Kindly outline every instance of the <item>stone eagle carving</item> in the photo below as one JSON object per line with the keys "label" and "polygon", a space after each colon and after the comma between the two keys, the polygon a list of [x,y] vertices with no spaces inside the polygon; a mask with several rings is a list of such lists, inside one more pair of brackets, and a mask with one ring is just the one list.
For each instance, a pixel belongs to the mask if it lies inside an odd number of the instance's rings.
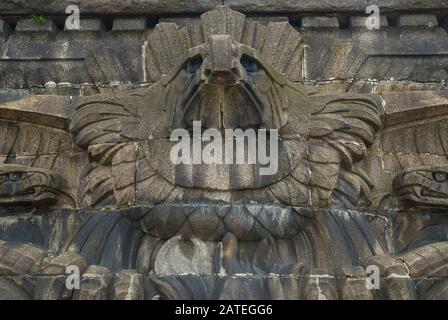
{"label": "stone eagle carving", "polygon": [[397,175],[394,181],[394,187],[401,201],[409,203],[413,206],[417,206],[440,207],[444,208],[448,207],[448,166],[424,166],[406,170]]}
{"label": "stone eagle carving", "polygon": [[[208,283],[207,276],[240,274],[297,276],[278,280],[265,277],[240,292],[252,292],[253,297],[283,298],[316,298],[322,291],[312,278],[303,283],[297,279],[314,269],[326,272],[348,265],[343,271],[352,278],[364,277],[363,257],[373,257],[389,271],[399,263],[389,256],[365,217],[349,210],[340,215],[337,208],[350,209],[369,201],[373,184],[367,174],[356,165],[366,156],[382,124],[380,104],[373,95],[325,93],[309,89],[302,82],[302,37],[289,23],[275,22],[264,25],[224,6],[206,13],[195,23],[182,27],[169,23],[160,23],[150,35],[145,48],[146,76],[151,86],[123,94],[74,97],[63,126],[40,133],[40,146],[53,145],[65,150],[61,136],[73,138],[72,152],[79,152],[84,169],[75,190],[64,191],[63,172],[53,172],[53,162],[44,165],[40,150],[33,150],[32,162],[19,162],[23,152],[16,139],[6,141],[7,156],[0,167],[0,205],[26,200],[32,204],[59,197],[55,192],[69,193],[76,211],[74,221],[85,214],[86,218],[77,224],[71,221],[66,223],[75,230],[54,256],[46,257],[38,246],[20,246],[0,241],[0,250],[10,253],[0,259],[0,269],[15,273],[19,267],[40,275],[61,275],[67,265],[79,265],[87,284],[77,298],[109,295],[109,286],[99,282],[97,275],[107,278],[111,272],[119,273],[111,294],[118,297],[128,290],[133,279],[148,275],[155,289],[146,295],[159,291],[168,298],[229,298],[236,283],[230,278]],[[204,129],[274,129],[279,131],[279,170],[273,176],[260,176],[259,165],[176,165],[170,162],[171,134],[176,128],[191,131],[194,121],[201,121]],[[42,277],[32,290],[35,297],[60,297],[68,293],[56,279]],[[324,293],[329,299],[351,293],[337,293],[336,286],[328,285]],[[195,280],[163,279],[165,275],[175,275],[194,274]],[[14,286],[16,295],[25,294],[22,286],[9,281],[0,287]],[[368,298],[374,298],[363,286],[358,290]],[[18,257],[26,257],[27,265],[16,264]],[[22,178],[29,179],[30,188],[19,182]],[[135,289],[142,298],[144,290],[142,285]],[[91,214],[91,208],[108,209]],[[414,291],[405,287],[403,295]],[[53,138],[58,142],[44,143]],[[56,238],[64,232],[55,232]]]}
{"label": "stone eagle carving", "polygon": [[[156,82],[147,89],[140,89],[126,95],[82,98],[73,110],[70,128],[77,145],[89,152],[93,161],[82,179],[85,183],[81,188],[82,204],[87,207],[104,205],[131,206],[138,202],[153,205],[164,204],[201,202],[227,204],[256,202],[301,207],[326,207],[336,202],[349,207],[356,205],[361,198],[368,201],[371,182],[367,175],[356,167],[356,163],[363,159],[381,125],[380,108],[374,98],[353,94],[328,94],[310,90],[295,81],[300,75],[301,47],[301,35],[287,23],[271,23],[266,26],[248,19],[242,14],[225,7],[220,7],[203,15],[198,23],[182,28],[170,23],[159,24],[149,38],[147,49],[147,75]],[[257,128],[278,129],[280,137],[278,173],[272,176],[262,177],[257,174],[257,165],[215,165],[177,166],[169,162],[169,151],[174,143],[169,141],[170,133],[177,128],[191,129],[193,121],[201,121],[205,128],[214,128],[219,130]]]}

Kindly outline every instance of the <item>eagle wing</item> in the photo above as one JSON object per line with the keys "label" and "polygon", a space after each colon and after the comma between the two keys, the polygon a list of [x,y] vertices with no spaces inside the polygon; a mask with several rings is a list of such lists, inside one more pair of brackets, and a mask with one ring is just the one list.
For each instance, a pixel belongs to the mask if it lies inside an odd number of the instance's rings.
{"label": "eagle wing", "polygon": [[311,184],[315,187],[315,197],[322,202],[328,202],[331,197],[347,205],[356,205],[360,194],[370,201],[370,190],[373,185],[367,174],[354,165],[366,157],[368,148],[375,142],[376,135],[381,126],[381,113],[379,105],[373,98],[369,98],[364,95],[315,94],[310,96],[312,108],[309,132],[309,160]]}
{"label": "eagle wing", "polygon": [[92,97],[82,99],[76,103],[71,116],[70,130],[74,136],[76,144],[89,152],[92,161],[85,169],[81,177],[80,195],[81,203],[86,206],[102,206],[115,204],[118,206],[135,204],[135,180],[136,164],[139,152],[138,135],[139,122],[138,107],[138,102],[134,100],[132,96],[112,96],[103,98]]}

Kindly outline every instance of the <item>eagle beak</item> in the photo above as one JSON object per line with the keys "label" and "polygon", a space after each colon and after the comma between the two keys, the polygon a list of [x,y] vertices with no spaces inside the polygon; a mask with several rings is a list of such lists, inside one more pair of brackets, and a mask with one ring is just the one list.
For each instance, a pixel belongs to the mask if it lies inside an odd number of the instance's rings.
{"label": "eagle beak", "polygon": [[236,84],[238,80],[237,74],[235,72],[227,70],[220,70],[218,71],[210,72],[207,78],[207,82],[210,84],[217,85],[221,85],[228,86]]}
{"label": "eagle beak", "polygon": [[236,84],[239,80],[238,63],[238,52],[236,52],[232,37],[228,35],[214,35],[210,37],[208,44],[208,55],[209,57],[208,62],[204,69],[204,74],[208,84],[221,85],[227,86]]}

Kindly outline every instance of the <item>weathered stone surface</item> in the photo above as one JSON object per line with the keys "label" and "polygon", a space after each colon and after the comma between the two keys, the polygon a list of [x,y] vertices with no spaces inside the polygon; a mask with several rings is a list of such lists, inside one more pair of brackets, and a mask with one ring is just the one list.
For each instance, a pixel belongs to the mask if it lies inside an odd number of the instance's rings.
{"label": "weathered stone surface", "polygon": [[84,32],[91,32],[106,31],[106,26],[103,20],[101,19],[92,19],[84,18],[80,23],[80,28],[78,29],[67,29],[66,25],[65,27],[64,25],[64,30],[72,34],[78,35],[78,36]]}
{"label": "weathered stone surface", "polygon": [[346,300],[374,300],[374,295],[372,290],[367,289],[366,284],[365,272],[364,268],[360,267],[354,267],[350,266],[348,267],[343,267],[337,272],[338,278],[338,286],[340,291],[340,295],[341,299]]}
{"label": "weathered stone surface", "polygon": [[0,278],[0,299],[3,300],[31,300],[31,297],[21,288],[13,281],[6,278]]}
{"label": "weathered stone surface", "polygon": [[107,300],[109,297],[109,287],[111,283],[112,279],[112,275],[109,269],[99,266],[91,265],[86,271],[83,275],[81,280],[80,287],[80,291],[75,291],[74,298],[76,300]]}
{"label": "weathered stone surface", "polygon": [[[38,25],[32,20],[18,20],[16,30],[9,37],[9,41],[2,49],[0,61],[2,72],[0,72],[0,86],[14,89],[23,88],[39,90],[43,93],[62,95],[76,95],[85,94],[92,87],[97,88],[93,91],[98,94],[102,84],[117,83],[127,84],[131,82],[136,85],[141,82],[145,82],[142,66],[143,57],[141,51],[144,44],[145,29],[127,28],[120,27],[120,19],[116,21],[115,31],[111,33],[106,30],[105,22],[101,19],[82,19],[79,30],[67,30],[56,32],[52,19],[46,19],[44,25]],[[126,48],[118,49],[126,43]],[[135,44],[128,47],[131,42]]]}
{"label": "weathered stone surface", "polygon": [[115,280],[113,287],[113,292],[112,299],[117,300],[143,300],[144,298],[143,276],[135,271],[129,270],[123,270],[118,276]]}
{"label": "weathered stone surface", "polygon": [[302,28],[306,30],[306,29],[325,28],[331,29],[334,28],[338,29],[339,27],[339,23],[336,17],[304,17],[302,20]]}
{"label": "weathered stone surface", "polygon": [[54,0],[46,1],[38,0],[34,1],[22,0],[2,0],[0,3],[0,12],[4,14],[30,13],[34,14],[47,13],[65,13],[66,7],[73,4],[78,5],[80,4],[80,0]]}
{"label": "weathered stone surface", "polygon": [[115,19],[113,23],[113,31],[121,31],[140,30],[145,30],[147,27],[147,20],[143,18],[130,19],[123,18],[125,19]]}
{"label": "weathered stone surface", "polygon": [[402,94],[400,96],[396,93],[389,93],[384,95],[386,107],[386,125],[388,128],[384,131],[382,139],[383,150],[388,153],[411,154],[417,155],[428,154],[441,156],[446,155],[446,139],[443,138],[446,134],[447,126],[446,115],[447,117],[446,91],[438,92],[432,92],[418,92]]}
{"label": "weathered stone surface", "polygon": [[446,115],[448,112],[447,108],[448,102],[448,98],[447,91],[421,91],[417,92],[397,92],[383,93],[382,96],[384,100],[386,117],[385,122],[385,127],[393,127],[394,125],[398,125],[404,122],[403,119],[407,122],[426,119],[435,118]]}
{"label": "weathered stone surface", "polygon": [[223,1],[213,0],[204,0],[192,2],[184,1],[137,0],[130,3],[123,0],[118,0],[113,3],[103,0],[79,0],[49,1],[3,0],[0,4],[0,12],[11,14],[12,13],[64,13],[67,6],[71,4],[75,4],[79,6],[84,13],[95,13],[108,14],[115,13],[138,14],[183,13],[201,13],[214,8],[219,5],[224,4],[228,5],[235,9],[243,12],[260,13],[280,12],[299,13],[318,13],[351,12],[364,13],[367,6],[373,4],[378,5],[383,12],[395,12],[425,10],[437,10],[446,7],[446,2],[442,0],[430,0],[426,1],[416,0],[409,1],[399,0],[388,1],[384,0],[373,2],[369,0],[359,0],[355,1],[345,0],[341,0],[335,3],[324,0],[313,1],[307,0],[296,1],[288,0],[263,0],[259,1],[251,0],[227,0]]}
{"label": "weathered stone surface", "polygon": [[86,270],[90,263],[87,259],[74,252],[65,252],[60,255],[52,259],[46,264],[42,265],[42,274],[46,276],[66,274],[67,267],[72,266],[77,266],[81,274]]}
{"label": "weathered stone surface", "polygon": [[38,96],[26,97],[23,99],[11,97],[9,100],[7,96],[3,96],[1,102],[0,110],[2,115],[2,119],[13,120],[19,120],[53,127],[63,129],[67,128],[68,124],[67,118],[69,113],[70,103],[70,97],[50,97]]}
{"label": "weathered stone surface", "polygon": [[447,262],[448,242],[438,243],[436,247],[431,245],[421,247],[415,250],[411,253],[407,253],[399,257],[406,263],[411,276],[416,278],[425,277],[429,278],[433,277],[438,278],[446,278],[448,275],[446,267]]}
{"label": "weathered stone surface", "polygon": [[[66,95],[89,95],[97,93],[117,92],[149,84],[158,79],[165,69],[173,66],[174,60],[164,61],[162,57],[153,67],[144,64],[152,59],[150,51],[163,52],[168,49],[157,33],[152,37],[150,32],[158,19],[136,18],[82,18],[80,30],[61,30],[60,21],[51,17],[45,17],[44,23],[38,24],[31,19],[2,20],[3,32],[0,36],[0,67],[4,70],[0,75],[0,88],[8,88],[13,91],[26,90],[31,93]],[[431,90],[446,89],[447,44],[443,21],[435,14],[421,14],[415,13],[399,15],[396,22],[381,15],[381,29],[369,31],[365,26],[365,16],[361,14],[340,18],[321,15],[300,17],[300,47],[290,47],[284,49],[302,51],[303,57],[297,55],[295,60],[270,58],[269,62],[283,71],[284,66],[276,66],[277,62],[287,63],[288,78],[339,91],[366,92],[381,92],[411,90]],[[194,40],[198,35],[195,30],[184,32],[199,21],[199,17],[160,17],[160,22],[176,23],[186,29],[179,30],[177,45],[169,49],[179,53],[189,39],[179,40],[187,34],[191,35],[191,41],[196,45],[205,40]],[[266,42],[274,44],[265,50],[269,53],[278,48],[275,41],[284,25],[276,24],[275,29],[265,33],[268,38]],[[258,21],[269,28],[269,22],[290,21],[287,16],[251,17],[247,21]],[[168,30],[173,31],[173,26],[159,26],[160,31]],[[246,37],[252,40],[250,33],[252,29],[248,25]],[[257,44],[249,44],[258,48],[263,44],[262,37]],[[142,52],[143,47],[149,56],[148,60]],[[2,47],[3,39],[10,39]],[[291,17],[292,23],[299,18]],[[160,71],[156,66],[160,62]]]}
{"label": "weathered stone surface", "polygon": [[72,298],[72,292],[66,288],[66,276],[51,276],[47,277],[39,277],[36,280],[36,289],[34,292],[33,299],[38,300],[64,300]]}
{"label": "weathered stone surface", "polygon": [[[350,17],[350,23],[349,27],[353,29],[359,29],[363,31],[365,31],[366,25],[366,18],[361,16],[352,16],[354,17]],[[380,28],[388,27],[389,25],[389,23],[386,16],[382,15],[380,17]]]}
{"label": "weathered stone surface", "polygon": [[328,271],[323,269],[314,269],[310,271],[310,276],[308,277],[305,289],[305,299],[310,300],[333,300],[337,299],[337,282],[336,278],[332,275],[328,274]]}
{"label": "weathered stone surface", "polygon": [[15,30],[19,33],[32,33],[36,32],[43,33],[50,32],[48,33],[54,32],[58,29],[55,23],[51,20],[46,20],[41,23],[37,23],[33,20],[31,19],[27,19],[25,20],[21,20],[18,22]]}
{"label": "weathered stone surface", "polygon": [[149,14],[172,13],[200,13],[214,8],[222,3],[218,0],[201,0],[192,2],[187,0],[177,1],[170,0],[166,1],[158,0],[138,0],[131,3],[124,1],[117,1],[112,4],[110,1],[104,0],[81,0],[80,6],[83,11],[91,13],[99,13],[104,14],[109,13],[129,13],[140,14],[145,13]]}
{"label": "weathered stone surface", "polygon": [[409,273],[407,269],[405,264],[398,259],[388,256],[373,256],[366,259],[364,263],[365,266],[374,265],[378,267],[383,275],[386,277],[393,275],[400,276],[407,276]]}
{"label": "weathered stone surface", "polygon": [[[362,3],[325,2],[321,12],[299,18],[299,12],[314,13],[319,2],[259,2],[256,8],[247,0],[238,3],[247,10],[253,9],[250,18],[223,5],[207,12],[214,2],[97,2],[80,1],[90,16],[82,20],[80,30],[64,30],[60,19],[47,10],[42,24],[23,14],[26,2],[9,1],[6,13],[0,12],[0,296],[5,299],[256,299],[446,299],[448,289],[448,165],[447,91],[430,89],[446,87],[446,27],[440,14],[429,9],[438,7],[438,1],[379,4],[393,14],[381,17],[381,29],[366,31]],[[268,129],[271,137],[279,136],[276,174],[261,175],[262,163],[178,164],[169,159],[176,141],[169,139],[175,128],[194,135],[197,121],[203,122],[197,134],[213,128],[219,133],[237,129]],[[80,271],[80,289],[67,288],[68,268]],[[371,266],[378,267],[379,290],[367,289]],[[191,160],[203,150],[194,150],[187,156]],[[196,13],[186,16],[170,15],[183,12]],[[331,87],[336,93],[317,90]],[[257,10],[271,10],[260,16]],[[15,10],[19,17],[7,16]],[[226,146],[215,137],[218,146]],[[430,10],[417,12],[416,7]]]}
{"label": "weathered stone surface", "polygon": [[2,242],[0,244],[2,247],[0,250],[3,251],[1,256],[0,269],[0,277],[8,276],[28,274],[35,265],[43,258],[44,254],[43,250],[34,246],[26,244],[18,244]]}
{"label": "weathered stone surface", "polygon": [[[324,26],[307,29],[303,29],[305,48],[305,58],[306,68],[305,81],[316,82],[331,81],[341,85],[346,91],[365,92],[379,92],[427,89],[434,87],[445,88],[446,71],[441,66],[446,64],[446,41],[446,31],[436,24],[429,28],[428,23],[437,21],[435,15],[422,16],[418,15],[403,16],[403,20],[424,21],[420,25],[408,26],[388,26],[383,15],[382,25],[379,30],[369,30],[360,26],[366,19],[362,17],[352,17],[350,27],[338,29],[336,25],[330,28]],[[317,20],[324,19],[328,22],[329,17],[312,17],[301,21],[306,23],[310,19]],[[434,55],[427,55],[430,51]],[[424,39],[424,46],[421,39]]]}
{"label": "weathered stone surface", "polygon": [[398,19],[397,26],[402,27],[417,27],[421,26],[430,28],[438,25],[438,22],[435,15],[401,15]]}

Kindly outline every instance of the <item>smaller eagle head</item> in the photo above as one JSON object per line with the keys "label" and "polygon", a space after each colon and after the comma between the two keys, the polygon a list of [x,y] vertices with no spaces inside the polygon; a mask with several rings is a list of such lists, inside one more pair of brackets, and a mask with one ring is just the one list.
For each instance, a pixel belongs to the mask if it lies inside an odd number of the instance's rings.
{"label": "smaller eagle head", "polygon": [[0,205],[5,206],[23,204],[28,205],[51,204],[57,202],[58,198],[58,193],[62,186],[62,181],[61,177],[48,170],[38,168],[9,164],[4,164],[0,166]]}
{"label": "smaller eagle head", "polygon": [[448,166],[435,167],[427,166],[425,167],[419,167],[407,170],[399,174],[394,181],[394,187],[400,198],[403,202],[408,203],[414,206],[416,205],[442,207],[448,207]]}

